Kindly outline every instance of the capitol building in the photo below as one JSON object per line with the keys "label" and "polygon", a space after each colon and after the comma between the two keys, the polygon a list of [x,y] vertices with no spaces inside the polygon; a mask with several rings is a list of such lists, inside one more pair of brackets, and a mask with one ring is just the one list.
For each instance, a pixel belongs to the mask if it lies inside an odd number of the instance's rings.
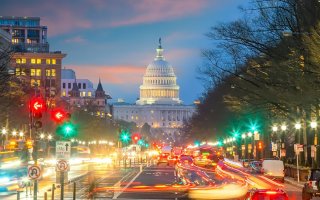
{"label": "capitol building", "polygon": [[135,104],[130,104],[122,102],[118,102],[113,105],[113,116],[115,120],[122,120],[130,122],[135,122],[140,128],[147,122],[151,127],[152,134],[162,134],[168,138],[166,139],[174,139],[176,134],[180,134],[178,130],[182,126],[185,121],[191,118],[195,111],[195,105],[184,105],[179,96],[179,85],[177,85],[177,78],[171,65],[165,59],[163,55],[163,49],[161,45],[161,39],[159,39],[159,45],[156,51],[156,57],[147,67],[146,71],[143,77],[143,83],[140,87],[140,97]]}

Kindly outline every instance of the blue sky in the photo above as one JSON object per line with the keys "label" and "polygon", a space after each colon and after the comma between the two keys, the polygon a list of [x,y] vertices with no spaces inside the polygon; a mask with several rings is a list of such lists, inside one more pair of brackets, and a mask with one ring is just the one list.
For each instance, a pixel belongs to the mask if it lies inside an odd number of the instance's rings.
{"label": "blue sky", "polygon": [[174,66],[180,88],[180,98],[188,105],[200,96],[203,90],[202,82],[197,79],[196,68],[202,64],[201,50],[214,45],[204,34],[209,31],[210,27],[222,22],[227,22],[237,19],[241,14],[237,6],[247,4],[248,0],[66,0],[30,0],[26,1],[12,0],[1,0],[0,15],[7,16],[41,16],[41,24],[48,26],[48,38],[52,52],[59,49],[68,55],[63,62],[63,67],[75,69],[78,78],[88,78],[96,85],[100,76],[104,88],[114,99],[123,98],[128,102],[134,102],[139,95],[139,86],[142,82],[142,78],[146,67],[154,58],[159,36],[162,37],[165,58]]}

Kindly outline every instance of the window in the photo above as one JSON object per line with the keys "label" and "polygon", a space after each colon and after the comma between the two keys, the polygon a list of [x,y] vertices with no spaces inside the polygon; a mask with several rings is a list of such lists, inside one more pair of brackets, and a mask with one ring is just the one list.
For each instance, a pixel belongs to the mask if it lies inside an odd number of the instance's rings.
{"label": "window", "polygon": [[36,83],[39,87],[40,85],[40,80],[31,79],[31,86],[35,86]]}
{"label": "window", "polygon": [[82,94],[83,98],[84,97],[86,96],[86,92],[83,91]]}
{"label": "window", "polygon": [[35,76],[36,72],[36,70],[34,69],[30,69],[30,76]]}
{"label": "window", "polygon": [[21,61],[22,64],[26,64],[26,58],[22,58]]}
{"label": "window", "polygon": [[16,68],[15,70],[15,74],[18,76],[21,75],[21,69],[20,68]]}
{"label": "window", "polygon": [[34,59],[31,59],[31,64],[35,64],[36,63],[36,59],[32,58]]}
{"label": "window", "polygon": [[83,83],[83,89],[86,89],[86,85],[87,84]]}
{"label": "window", "polygon": [[66,83],[63,83],[63,86],[62,86],[64,90],[66,87]]}
{"label": "window", "polygon": [[92,96],[92,93],[90,92],[89,91],[87,95],[90,97]]}
{"label": "window", "polygon": [[81,83],[78,83],[78,88],[81,89]]}
{"label": "window", "polygon": [[46,76],[49,77],[51,76],[51,70],[50,69],[46,69]]}
{"label": "window", "polygon": [[46,64],[49,65],[51,64],[51,60],[50,59],[46,59]]}
{"label": "window", "polygon": [[19,64],[21,63],[21,59],[17,58],[19,59],[16,59],[16,63]]}
{"label": "window", "polygon": [[54,77],[56,76],[56,69],[51,69],[51,76]]}
{"label": "window", "polygon": [[41,76],[41,69],[36,69],[36,76]]}
{"label": "window", "polygon": [[71,89],[71,83],[68,83],[68,89]]}
{"label": "window", "polygon": [[52,64],[55,65],[56,63],[56,59],[52,59]]}
{"label": "window", "polygon": [[37,64],[41,64],[41,59],[37,59],[36,58]]}
{"label": "window", "polygon": [[62,93],[62,97],[63,95],[65,98],[66,94],[66,91],[63,91]]}

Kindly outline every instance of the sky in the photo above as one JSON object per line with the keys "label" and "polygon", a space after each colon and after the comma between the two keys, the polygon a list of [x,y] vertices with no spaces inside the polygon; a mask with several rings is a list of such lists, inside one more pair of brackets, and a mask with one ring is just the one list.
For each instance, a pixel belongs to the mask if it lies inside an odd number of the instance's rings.
{"label": "sky", "polygon": [[100,77],[104,89],[116,102],[118,98],[123,98],[127,102],[133,103],[139,96],[139,87],[142,83],[142,78],[148,64],[154,60],[159,37],[161,36],[165,59],[174,67],[180,89],[180,98],[186,104],[190,104],[201,95],[204,89],[203,84],[198,78],[197,69],[204,61],[201,55],[202,50],[213,47],[214,43],[207,38],[204,34],[210,31],[210,27],[218,24],[235,20],[242,15],[238,7],[247,4],[249,0],[22,0],[1,0],[0,15],[5,16],[26,16],[41,17],[41,25],[48,26],[48,40],[50,44],[50,51],[61,51],[68,55],[63,61],[63,67],[75,70],[77,78],[86,78],[92,81],[96,87]]}

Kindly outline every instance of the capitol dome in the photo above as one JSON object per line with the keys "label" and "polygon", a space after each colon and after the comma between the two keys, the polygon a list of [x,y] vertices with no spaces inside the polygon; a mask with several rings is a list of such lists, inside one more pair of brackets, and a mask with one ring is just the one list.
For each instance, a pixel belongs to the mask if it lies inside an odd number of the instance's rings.
{"label": "capitol dome", "polygon": [[147,67],[145,74],[143,78],[143,83],[140,87],[140,99],[136,103],[140,105],[151,104],[181,104],[181,100],[179,98],[179,87],[176,82],[176,78],[173,67],[164,59],[163,53],[163,49],[161,45],[161,39],[159,39],[159,45],[156,50],[157,52],[156,57]]}

